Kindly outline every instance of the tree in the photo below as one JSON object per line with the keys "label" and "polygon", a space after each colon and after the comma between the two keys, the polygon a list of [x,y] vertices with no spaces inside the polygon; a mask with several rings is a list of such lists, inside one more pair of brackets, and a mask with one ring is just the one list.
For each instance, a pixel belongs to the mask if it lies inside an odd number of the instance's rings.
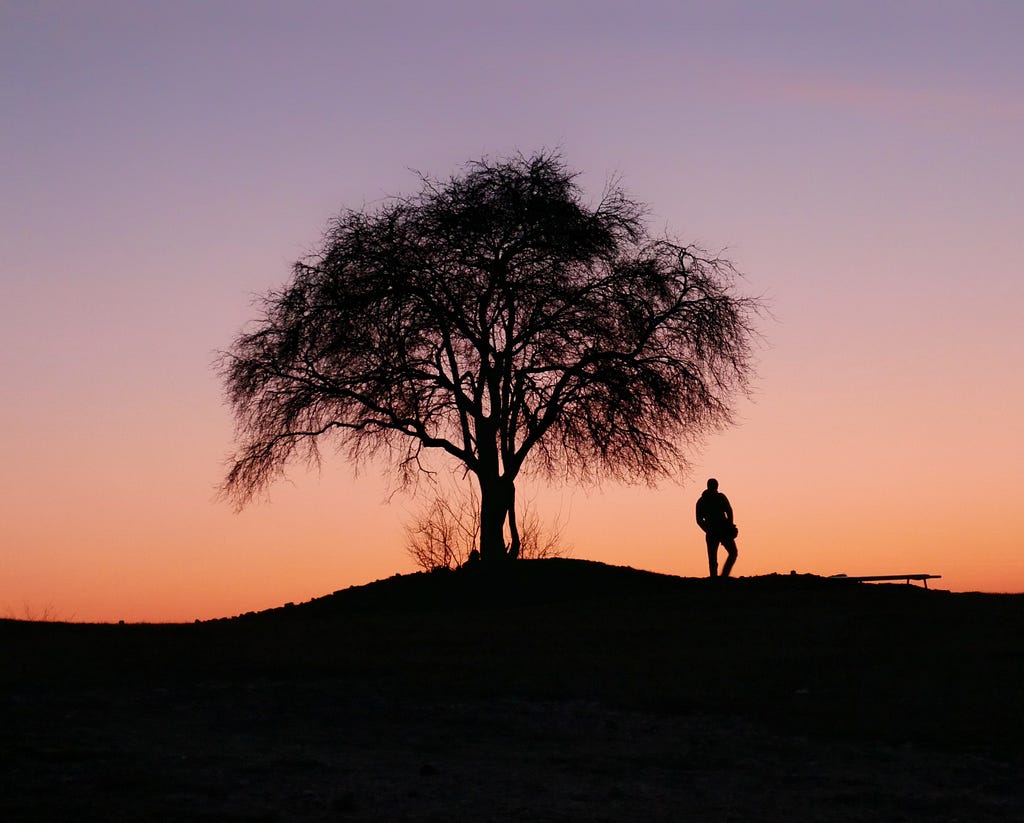
{"label": "tree", "polygon": [[[406,526],[407,552],[422,570],[431,571],[440,568],[455,569],[468,562],[479,545],[479,496],[472,487],[456,486],[447,493],[438,493],[430,503],[422,508],[412,522]],[[538,559],[566,556],[567,552],[561,543],[562,521],[556,522],[545,528],[537,512],[528,504],[518,507],[517,528],[521,543],[519,556],[528,559]]]}
{"label": "tree", "polygon": [[364,210],[346,210],[330,223],[318,251],[294,265],[291,283],[263,298],[264,315],[253,330],[240,334],[220,365],[236,420],[238,448],[222,490],[240,506],[269,485],[295,456],[318,463],[321,439],[329,438],[356,463],[380,454],[392,459],[404,483],[416,477],[425,453],[444,453],[471,474],[479,489],[479,550],[484,561],[518,554],[521,543],[515,513],[515,480],[528,470],[541,477],[589,482],[604,478],[649,482],[686,472],[686,450],[731,420],[731,399],[748,387],[756,299],[735,294],[735,268],[696,247],[650,236],[642,207],[613,182],[595,205],[585,204],[574,173],[557,154],[475,161],[444,182],[423,175],[419,193]]}

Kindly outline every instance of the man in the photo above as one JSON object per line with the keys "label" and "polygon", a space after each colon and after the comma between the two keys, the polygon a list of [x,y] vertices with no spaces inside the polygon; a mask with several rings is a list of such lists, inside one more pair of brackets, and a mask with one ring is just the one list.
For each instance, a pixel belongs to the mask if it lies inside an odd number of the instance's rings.
{"label": "man", "polygon": [[735,540],[737,532],[733,520],[733,512],[728,499],[724,494],[718,491],[718,481],[714,478],[707,480],[707,488],[696,503],[696,522],[705,533],[708,554],[710,578],[718,578],[718,550],[719,544],[726,549],[728,556],[721,572],[721,577],[728,577],[738,556]]}

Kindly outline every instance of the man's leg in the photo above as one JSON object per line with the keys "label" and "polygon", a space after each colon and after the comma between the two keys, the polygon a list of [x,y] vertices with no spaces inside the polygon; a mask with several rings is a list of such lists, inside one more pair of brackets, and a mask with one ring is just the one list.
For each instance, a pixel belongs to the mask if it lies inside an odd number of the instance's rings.
{"label": "man's leg", "polygon": [[728,577],[738,556],[738,552],[734,538],[727,538],[722,541],[722,545],[726,550],[728,555],[722,570],[722,577]]}
{"label": "man's leg", "polygon": [[710,534],[706,534],[706,541],[708,556],[710,577],[715,579],[718,575],[718,564],[717,559],[719,540]]}

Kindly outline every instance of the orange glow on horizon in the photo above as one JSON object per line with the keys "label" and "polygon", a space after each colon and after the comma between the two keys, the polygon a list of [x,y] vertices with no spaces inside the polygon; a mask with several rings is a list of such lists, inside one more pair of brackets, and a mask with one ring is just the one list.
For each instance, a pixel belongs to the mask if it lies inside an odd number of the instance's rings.
{"label": "orange glow on horizon", "polygon": [[[144,543],[138,539],[146,523],[128,521],[102,529],[81,519],[74,551],[69,548],[59,521],[24,538],[34,541],[34,553],[21,555],[22,566],[8,564],[6,580],[18,580],[21,591],[0,590],[0,615],[19,618],[43,617],[84,622],[182,622],[228,616],[311,599],[342,588],[416,570],[404,550],[403,526],[416,502],[399,496],[385,503],[386,487],[378,478],[327,477],[305,476],[274,490],[272,503],[254,505],[237,516],[222,504],[200,501],[191,518],[166,518]],[[787,483],[765,488],[757,476],[715,471],[734,506],[740,530],[737,576],[778,573],[849,574],[941,573],[931,587],[957,591],[1024,592],[1024,564],[1014,546],[1015,535],[1002,523],[984,531],[971,522],[971,505],[954,508],[945,503],[946,517],[930,521],[921,510],[922,501],[886,502],[885,493],[854,508],[837,499],[826,506],[812,487]],[[561,517],[572,557],[690,577],[707,574],[702,539],[693,519],[693,506],[704,482],[694,480],[682,486],[611,488],[588,493],[565,490],[535,495],[535,507],[548,520]],[[967,536],[987,548],[982,561],[962,549]],[[108,518],[117,506],[79,513],[79,517]],[[48,571],[41,576],[26,560],[40,561]],[[799,510],[799,499],[813,503],[811,515]]]}

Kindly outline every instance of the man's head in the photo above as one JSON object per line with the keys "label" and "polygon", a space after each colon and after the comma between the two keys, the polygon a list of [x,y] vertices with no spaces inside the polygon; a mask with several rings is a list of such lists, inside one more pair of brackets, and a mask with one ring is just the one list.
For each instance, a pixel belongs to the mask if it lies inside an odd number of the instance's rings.
{"label": "man's head", "polygon": [[717,491],[719,484],[717,479],[712,478],[707,480],[707,489],[711,491]]}

